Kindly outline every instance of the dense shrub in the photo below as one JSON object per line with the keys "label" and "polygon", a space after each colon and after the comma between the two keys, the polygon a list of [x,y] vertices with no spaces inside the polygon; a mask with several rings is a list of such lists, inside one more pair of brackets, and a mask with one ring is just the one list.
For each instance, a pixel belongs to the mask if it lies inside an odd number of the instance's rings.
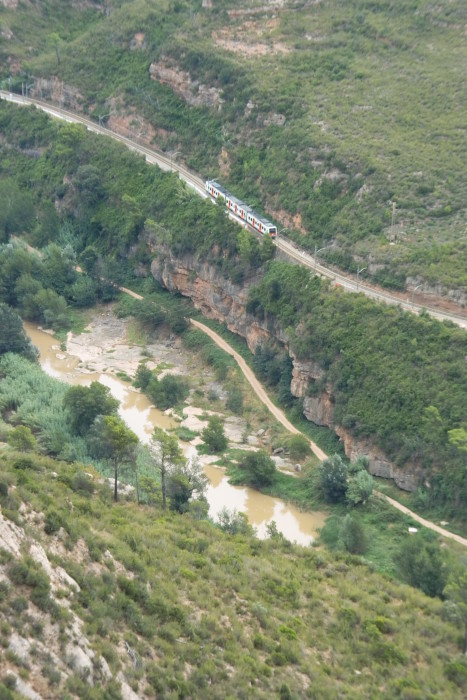
{"label": "dense shrub", "polygon": [[254,452],[247,453],[245,457],[240,461],[239,466],[243,474],[244,482],[252,486],[261,488],[269,485],[272,483],[276,469],[274,461],[262,450]]}
{"label": "dense shrub", "polygon": [[160,381],[154,374],[151,378],[146,389],[146,393],[156,406],[162,410],[166,409],[184,401],[188,394],[188,385],[184,379],[175,375],[167,374]]}
{"label": "dense shrub", "polygon": [[218,453],[224,451],[228,445],[228,441],[225,435],[222,420],[217,416],[211,416],[208,421],[208,425],[202,430],[201,436],[210,453]]}
{"label": "dense shrub", "polygon": [[321,463],[319,467],[319,474],[320,482],[325,498],[331,502],[339,502],[344,500],[347,492],[347,468],[341,457],[336,454]]}

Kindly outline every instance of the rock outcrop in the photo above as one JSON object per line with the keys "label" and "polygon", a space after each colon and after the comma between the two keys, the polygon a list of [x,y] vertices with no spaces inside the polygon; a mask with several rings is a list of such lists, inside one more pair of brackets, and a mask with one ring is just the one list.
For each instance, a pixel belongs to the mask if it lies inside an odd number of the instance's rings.
{"label": "rock outcrop", "polygon": [[249,289],[259,281],[254,275],[241,286],[222,276],[215,266],[199,259],[194,255],[186,255],[175,258],[167,249],[156,251],[154,246],[155,257],[151,266],[151,272],[157,281],[171,291],[176,291],[191,299],[195,307],[208,317],[225,323],[229,330],[244,337],[253,354],[258,346],[269,340],[286,348],[293,362],[291,394],[303,400],[303,413],[307,419],[319,425],[332,428],[343,442],[346,455],[353,460],[359,455],[368,456],[371,474],[384,478],[393,479],[400,488],[411,491],[416,490],[421,481],[420,469],[406,465],[403,469],[395,465],[373,441],[356,438],[334,421],[334,399],[331,386],[326,383],[321,386],[325,371],[314,359],[298,359],[288,346],[286,332],[275,319],[268,317],[260,320],[246,311]]}

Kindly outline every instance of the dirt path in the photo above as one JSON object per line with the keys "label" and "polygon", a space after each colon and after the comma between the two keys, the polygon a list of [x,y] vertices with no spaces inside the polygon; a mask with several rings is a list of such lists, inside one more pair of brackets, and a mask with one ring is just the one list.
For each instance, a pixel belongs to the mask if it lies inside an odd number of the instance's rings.
{"label": "dirt path", "polygon": [[[191,324],[205,333],[222,349],[234,358],[256,394],[277,420],[290,432],[294,434],[301,434],[299,430],[294,427],[279,408],[273,404],[263,387],[243,358],[220,336],[207,326],[196,320],[190,319]],[[467,547],[467,539],[449,531],[423,518],[397,501],[376,490],[374,494],[383,499],[402,513],[410,516],[414,521],[431,530],[466,547]],[[317,444],[310,440],[310,446],[314,454],[322,461],[328,457]],[[144,297],[125,287],[119,287],[121,291],[141,301]],[[38,253],[38,251],[26,244],[29,251]],[[82,270],[77,268],[80,273]]]}
{"label": "dirt path", "polygon": [[453,540],[462,545],[467,547],[467,539],[461,536],[446,530],[432,522],[425,519],[418,515],[402,504],[386,495],[376,491],[375,494],[383,498],[390,504],[401,512],[410,516],[411,518],[425,527],[445,537]]}
{"label": "dirt path", "polygon": [[[234,358],[248,381],[257,395],[275,417],[286,429],[295,434],[300,434],[300,431],[295,428],[287,419],[283,412],[276,406],[272,402],[250,368],[242,357],[223,339],[216,333],[208,327],[198,321],[190,318],[191,324],[203,331],[220,347]],[[467,539],[466,539],[439,526],[434,523],[423,518],[402,504],[379,491],[375,491],[374,494],[383,499],[399,511],[410,516],[415,521],[427,528],[466,547],[467,547]],[[321,461],[328,457],[313,441],[310,441],[310,446],[314,453]]]}
{"label": "dirt path", "polygon": [[[272,402],[261,384],[243,358],[223,339],[211,329],[198,321],[190,319],[191,324],[205,333],[222,349],[234,358],[251,386],[256,394],[277,420],[290,432],[294,434],[301,434],[299,430],[294,427],[279,408]],[[328,456],[314,442],[310,440],[310,446],[315,455],[322,461]]]}

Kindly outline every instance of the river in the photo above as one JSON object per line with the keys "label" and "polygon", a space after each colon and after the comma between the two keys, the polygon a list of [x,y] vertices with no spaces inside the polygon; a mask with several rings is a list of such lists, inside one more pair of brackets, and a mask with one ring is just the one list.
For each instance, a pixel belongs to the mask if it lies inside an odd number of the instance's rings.
{"label": "river", "polygon": [[[323,526],[327,515],[321,512],[305,513],[279,499],[264,495],[253,489],[230,485],[223,469],[209,464],[203,464],[204,469],[209,481],[206,496],[210,507],[209,514],[215,520],[224,507],[230,510],[235,509],[246,514],[249,522],[256,530],[259,538],[267,537],[267,524],[274,520],[278,529],[288,540],[307,546],[316,538],[317,530]],[[177,425],[173,419],[152,406],[147,398],[128,384],[111,373],[87,371],[80,366],[80,358],[61,350],[58,342],[51,334],[36,328],[32,323],[24,323],[25,329],[40,352],[40,360],[43,370],[49,375],[66,382],[87,385],[94,381],[98,381],[108,387],[113,395],[120,403],[119,414],[142,441],[147,443],[155,426],[170,429]]]}

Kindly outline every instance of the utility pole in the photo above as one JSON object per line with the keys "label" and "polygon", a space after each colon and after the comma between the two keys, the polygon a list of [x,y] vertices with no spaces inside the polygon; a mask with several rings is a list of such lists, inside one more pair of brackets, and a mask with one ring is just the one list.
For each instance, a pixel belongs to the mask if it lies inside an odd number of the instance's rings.
{"label": "utility pole", "polygon": [[414,295],[417,290],[423,286],[424,285],[420,284],[419,285],[414,288],[413,287],[412,294],[412,310],[414,307]]}
{"label": "utility pole", "polygon": [[392,206],[392,212],[391,231],[391,238],[394,239],[395,235],[395,228],[396,208],[396,203],[397,202],[393,201]]}
{"label": "utility pole", "polygon": [[315,243],[314,256],[314,266],[316,269],[316,262],[317,254],[324,250],[329,248],[332,247],[332,243],[321,248],[317,249],[317,245]]}
{"label": "utility pole", "polygon": [[359,268],[357,266],[357,281],[356,288],[358,292],[359,286],[359,277],[360,273],[367,269],[367,267]]}
{"label": "utility pole", "polygon": [[170,159],[170,170],[172,171],[173,168],[172,167],[173,160],[174,160],[176,156],[180,155],[180,152],[178,151],[171,151],[170,153],[169,151]]}

